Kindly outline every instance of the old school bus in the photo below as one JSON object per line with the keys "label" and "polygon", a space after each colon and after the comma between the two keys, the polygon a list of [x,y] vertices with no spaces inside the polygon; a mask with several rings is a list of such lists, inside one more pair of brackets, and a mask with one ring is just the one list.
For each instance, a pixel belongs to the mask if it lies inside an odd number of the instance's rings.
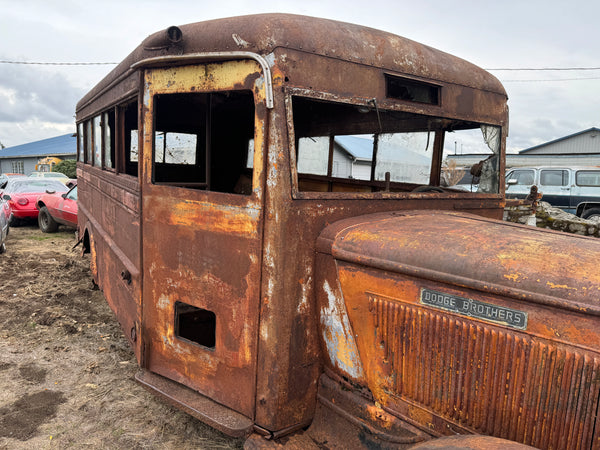
{"label": "old school bus", "polygon": [[[137,380],[162,398],[229,435],[247,437],[247,448],[276,446],[293,436],[305,448],[426,448],[447,442],[467,448],[506,448],[523,444],[544,448],[600,448],[600,428],[597,416],[600,394],[600,274],[596,268],[600,245],[595,240],[501,222],[505,201],[504,158],[508,124],[507,95],[495,77],[462,59],[386,32],[340,22],[293,15],[269,14],[209,21],[170,28],[150,36],[77,104],[78,149],[79,231],[91,260],[93,276],[115,313],[140,365]],[[471,169],[480,179],[476,193],[454,187],[443,158],[457,139],[490,156]]]}

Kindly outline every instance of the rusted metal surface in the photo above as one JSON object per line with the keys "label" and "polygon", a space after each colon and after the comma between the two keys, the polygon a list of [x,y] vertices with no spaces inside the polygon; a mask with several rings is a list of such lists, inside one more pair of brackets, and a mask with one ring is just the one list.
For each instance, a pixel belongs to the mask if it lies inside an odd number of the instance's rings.
{"label": "rusted metal surface", "polygon": [[[590,448],[595,442],[594,432],[600,392],[600,305],[597,294],[600,282],[595,260],[600,244],[594,239],[566,236],[459,214],[408,212],[365,216],[340,222],[325,230],[320,240],[319,249],[336,261],[335,269],[358,351],[353,357],[359,359],[365,375],[363,380],[383,408],[428,431],[439,435],[472,432],[505,438],[541,448]],[[331,299],[322,293],[322,312],[330,307]],[[338,371],[344,369],[329,351],[331,363]],[[333,268],[324,256],[323,260],[329,279]],[[329,290],[324,280],[323,292]]]}
{"label": "rusted metal surface", "polygon": [[[141,341],[137,339],[140,328],[141,311],[140,240],[140,187],[134,180],[125,178],[113,178],[100,170],[86,167],[86,171],[78,170],[79,201],[78,224],[79,233],[88,243],[88,250],[91,254],[92,275],[116,315],[138,359],[141,357]],[[129,272],[131,276],[129,283],[121,278],[121,273],[125,271]]]}
{"label": "rusted metal surface", "polygon": [[[180,26],[182,37],[176,44],[166,39],[167,30],[151,35],[77,104],[78,117],[84,117],[101,107],[105,107],[136,87],[137,78],[131,65],[148,58],[211,52],[246,51],[265,56],[273,53],[277,61],[273,68],[275,83],[279,80],[293,86],[307,87],[326,82],[331,83],[331,89],[323,85],[323,91],[341,95],[385,98],[381,91],[374,92],[374,75],[386,70],[449,84],[448,96],[441,101],[445,108],[453,109],[469,116],[494,118],[506,97],[505,90],[496,78],[472,64],[443,52],[396,35],[351,24],[309,17],[280,14],[266,14],[216,20]],[[473,98],[473,89],[478,90],[477,99]],[[355,70],[349,70],[348,63],[354,64]],[[487,97],[498,97],[493,101],[485,101]],[[299,67],[294,61],[304,61]]]}
{"label": "rusted metal surface", "polygon": [[[358,26],[319,19],[275,14],[226,19],[181,26],[150,36],[76,106],[79,123],[126,101],[138,99],[139,171],[121,172],[125,131],[117,126],[116,170],[105,170],[79,161],[80,229],[92,254],[93,273],[128,337],[143,369],[137,379],[173,404],[227,433],[244,436],[251,431],[275,440],[310,425],[308,435],[331,448],[406,448],[437,435],[483,433],[547,448],[577,448],[578,442],[596,449],[600,444],[595,415],[600,393],[599,277],[594,265],[600,249],[595,241],[501,223],[504,181],[500,176],[500,193],[420,192],[382,190],[370,192],[307,192],[298,187],[293,97],[377,108],[429,118],[489,124],[500,128],[499,172],[503,173],[508,120],[505,91],[493,76],[462,60],[398,36]],[[253,169],[248,195],[192,189],[155,182],[153,152],[157,96],[232,91],[251,91],[254,102]],[[387,97],[385,75],[391,74],[440,86],[440,104],[409,102]],[[179,334],[177,318],[191,308],[213,314],[214,341],[201,346]],[[441,132],[436,132],[431,180],[439,186],[442,152]],[[476,448],[500,448],[499,441],[478,437],[463,442]],[[251,446],[260,447],[261,438],[253,437]],[[456,304],[466,307],[470,315],[461,314]]]}
{"label": "rusted metal surface", "polygon": [[[142,245],[144,281],[144,314],[143,321],[145,348],[143,365],[150,371],[181,383],[250,418],[254,416],[258,316],[262,225],[263,221],[260,190],[249,196],[219,194],[152,183],[152,140],[145,140],[142,172],[144,195],[142,213],[142,221],[146,238]],[[201,67],[188,66],[146,71],[144,101],[144,129],[151,130],[153,126],[153,96],[193,91],[232,90],[244,79],[248,85],[239,87],[253,90],[259,69],[255,62],[242,61]],[[210,311],[218,318],[214,344],[209,348],[179,337],[174,322],[177,302]],[[255,146],[260,150],[264,144],[260,123],[256,123]],[[262,171],[255,172],[255,187],[262,184]],[[257,151],[254,164],[261,167],[262,151]],[[207,75],[199,79],[199,72]]]}
{"label": "rusted metal surface", "polygon": [[[600,249],[600,241],[582,236],[565,236],[560,233],[547,230],[530,229],[516,224],[491,220],[460,213],[429,211],[400,211],[359,217],[341,221],[322,233],[320,247],[331,245],[331,252],[336,259],[441,282],[474,287],[484,292],[510,297],[516,300],[525,300],[600,316],[600,301],[598,297],[600,274],[595,270],[597,253]],[[600,337],[594,343],[600,346]]]}
{"label": "rusted metal surface", "polygon": [[140,370],[135,377],[139,383],[150,391],[158,395],[168,403],[180,409],[217,429],[234,437],[245,437],[251,434],[253,427],[253,422],[245,416],[213,401],[182,385],[148,371]]}
{"label": "rusted metal surface", "polygon": [[453,436],[438,439],[433,441],[430,441],[411,447],[415,450],[435,450],[439,449],[452,450],[452,449],[461,450],[521,450],[532,449],[533,447],[502,439],[496,438],[492,438],[481,436]]}

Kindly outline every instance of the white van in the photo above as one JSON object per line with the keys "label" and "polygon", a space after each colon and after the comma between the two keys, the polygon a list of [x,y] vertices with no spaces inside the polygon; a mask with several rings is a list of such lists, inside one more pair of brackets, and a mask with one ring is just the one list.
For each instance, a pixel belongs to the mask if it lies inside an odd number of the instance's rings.
{"label": "white van", "polygon": [[583,218],[600,217],[600,167],[586,167],[566,168],[562,167],[518,168],[508,169],[506,176],[506,198],[525,198],[529,193],[532,185],[537,185],[538,189],[543,195],[542,200]]}

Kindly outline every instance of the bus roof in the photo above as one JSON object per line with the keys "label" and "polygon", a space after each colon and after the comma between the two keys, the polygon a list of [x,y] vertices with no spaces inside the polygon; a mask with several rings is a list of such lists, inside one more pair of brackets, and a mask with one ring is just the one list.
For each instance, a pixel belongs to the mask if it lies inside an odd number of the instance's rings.
{"label": "bus roof", "polygon": [[[307,16],[284,14],[259,14],[199,22],[180,26],[181,36],[176,27],[150,35],[123,61],[77,104],[78,113],[104,92],[127,78],[131,78],[130,86],[139,83],[139,79],[132,76],[135,71],[131,66],[146,59],[167,56],[188,55],[198,53],[244,51],[266,56],[278,49],[290,49],[334,59],[356,63],[426,80],[449,83],[506,96],[506,92],[500,82],[488,72],[462,59],[411,40],[386,32],[358,25]],[[171,32],[171,40],[166,38]]]}

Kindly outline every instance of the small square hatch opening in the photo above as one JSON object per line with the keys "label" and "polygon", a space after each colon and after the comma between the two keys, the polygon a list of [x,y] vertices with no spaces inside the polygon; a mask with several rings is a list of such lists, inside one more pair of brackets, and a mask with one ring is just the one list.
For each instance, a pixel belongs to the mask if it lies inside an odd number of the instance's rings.
{"label": "small square hatch opening", "polygon": [[440,93],[440,87],[430,84],[415,80],[408,79],[385,74],[386,84],[386,96],[389,98],[393,98],[406,101],[435,105],[439,105]]}
{"label": "small square hatch opening", "polygon": [[216,333],[216,316],[214,312],[196,307],[182,302],[175,302],[175,336],[210,349],[215,349]]}

